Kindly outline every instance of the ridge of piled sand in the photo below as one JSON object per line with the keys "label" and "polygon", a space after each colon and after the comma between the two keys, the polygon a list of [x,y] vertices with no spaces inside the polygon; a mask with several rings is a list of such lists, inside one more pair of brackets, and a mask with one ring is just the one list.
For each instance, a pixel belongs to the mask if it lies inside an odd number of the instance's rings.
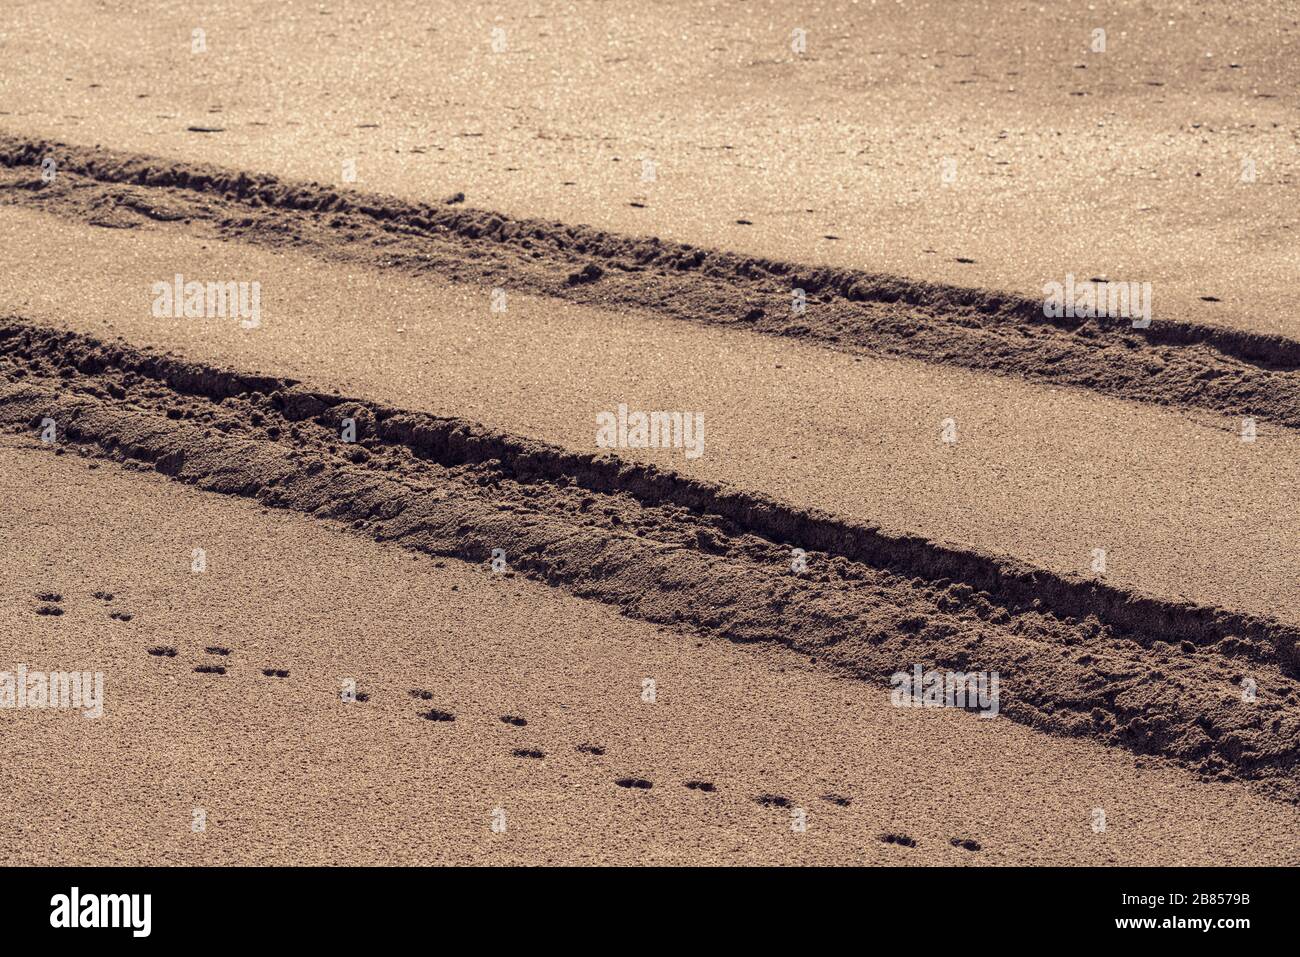
{"label": "ridge of piled sand", "polygon": [[[313,255],[551,296],[609,308],[632,308],[697,323],[732,325],[854,353],[903,357],[1048,384],[1074,386],[1140,402],[1263,418],[1300,429],[1300,340],[1162,316],[1137,329],[1131,317],[1047,315],[1042,299],[912,280],[854,269],[810,266],[641,237],[619,235],[579,225],[524,219],[448,204],[415,204],[391,196],[285,181],[263,174],[0,134],[0,202],[44,210],[97,225],[128,229],[139,223],[307,252]],[[41,164],[49,157],[60,170],[52,183],[42,179]]]}
{"label": "ridge of piled sand", "polygon": [[[1295,771],[1300,745],[1300,630],[1275,621],[1139,595],[1116,588],[782,506],[766,498],[615,459],[576,454],[476,426],[311,390],[288,380],[229,371],[75,334],[12,323],[0,328],[0,359],[11,385],[0,389],[0,425],[30,431],[54,423],[62,440],[99,455],[143,462],[181,481],[313,515],[345,520],[368,535],[424,552],[483,562],[501,549],[519,571],[648,621],[688,628],[736,642],[776,641],[859,678],[883,682],[915,660],[957,671],[1000,672],[1005,686],[1001,713],[1042,731],[1091,738],[1187,766],[1202,775],[1247,780],[1288,801],[1300,800]],[[791,574],[792,548],[805,549],[808,574]],[[357,443],[337,439],[350,421]]]}

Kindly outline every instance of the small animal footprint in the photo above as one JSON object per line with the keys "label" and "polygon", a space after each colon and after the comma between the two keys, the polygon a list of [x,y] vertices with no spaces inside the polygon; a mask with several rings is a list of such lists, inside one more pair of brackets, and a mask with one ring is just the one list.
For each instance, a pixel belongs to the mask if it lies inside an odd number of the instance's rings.
{"label": "small animal footprint", "polygon": [[761,794],[752,799],[757,803],[765,807],[788,808],[792,806],[791,800],[785,796],[770,794]]}
{"label": "small animal footprint", "polygon": [[710,793],[716,791],[715,785],[710,782],[695,780],[684,781],[685,788]]}
{"label": "small animal footprint", "polygon": [[427,720],[441,722],[451,722],[456,720],[454,714],[436,709],[433,709],[427,712],[423,712],[421,716]]}
{"label": "small animal footprint", "polygon": [[593,744],[585,743],[577,746],[575,750],[579,752],[593,755],[600,756],[605,754],[605,747]]}
{"label": "small animal footprint", "polygon": [[36,593],[35,597],[42,602],[53,603],[61,603],[63,598],[60,593],[49,591]]}
{"label": "small animal footprint", "polygon": [[117,611],[109,613],[109,617],[114,620],[125,622],[131,621],[134,617],[132,613],[126,612]]}
{"label": "small animal footprint", "polygon": [[114,597],[113,593],[108,592],[102,591],[96,591],[92,593],[92,597],[102,601],[111,601]]}
{"label": "small animal footprint", "polygon": [[530,749],[521,748],[512,750],[512,755],[519,758],[538,759],[544,758],[544,752],[536,749]]}
{"label": "small animal footprint", "polygon": [[197,673],[224,675],[226,671],[225,667],[217,665],[204,665],[195,666],[193,670]]}
{"label": "small animal footprint", "polygon": [[979,852],[983,847],[977,842],[971,839],[961,839],[954,837],[950,839],[950,844],[955,847],[959,847],[972,852]]}
{"label": "small animal footprint", "polygon": [[894,844],[910,848],[917,846],[916,840],[906,835],[894,833],[887,833],[880,835],[880,841],[890,844]]}
{"label": "small animal footprint", "polygon": [[288,670],[279,669],[263,668],[262,673],[266,677],[287,678],[289,674]]}
{"label": "small animal footprint", "polygon": [[505,723],[517,727],[521,727],[526,726],[528,722],[525,718],[512,715],[502,715],[500,720]]}
{"label": "small animal footprint", "polygon": [[209,646],[205,648],[205,652],[210,655],[223,656],[227,656],[231,654],[230,649],[218,646]]}
{"label": "small animal footprint", "polygon": [[652,789],[653,783],[647,780],[638,778],[620,778],[615,781],[616,785],[623,788],[636,789]]}
{"label": "small animal footprint", "polygon": [[848,797],[831,793],[821,795],[821,799],[841,807],[846,807],[850,805],[852,799]]}
{"label": "small animal footprint", "polygon": [[148,649],[148,654],[152,656],[161,657],[167,657],[171,658],[176,657],[178,652],[174,647],[166,646],[158,646]]}
{"label": "small animal footprint", "polygon": [[57,605],[50,604],[46,604],[38,607],[35,612],[39,616],[60,616],[64,614],[64,609]]}
{"label": "small animal footprint", "polygon": [[411,689],[409,693],[412,697],[421,700],[430,700],[434,697],[431,692],[421,689]]}

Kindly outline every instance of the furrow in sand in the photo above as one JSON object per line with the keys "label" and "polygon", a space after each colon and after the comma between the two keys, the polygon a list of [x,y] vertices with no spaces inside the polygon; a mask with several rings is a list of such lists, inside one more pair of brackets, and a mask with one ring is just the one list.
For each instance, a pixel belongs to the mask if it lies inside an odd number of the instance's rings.
{"label": "furrow in sand", "polygon": [[[1039,382],[1083,388],[1139,402],[1264,418],[1300,429],[1300,341],[1159,316],[1145,330],[1117,317],[1045,317],[1041,301],[995,292],[923,283],[851,269],[821,268],[539,220],[520,219],[450,203],[419,204],[379,195],[283,181],[273,176],[0,134],[0,202],[47,210],[77,220],[126,229],[147,221],[160,228],[297,249],[317,255],[498,286],[610,307],[635,308],[698,323],[735,324],[766,334],[796,338],[839,350],[909,358]],[[53,161],[53,180],[41,174],[46,159]]]}
{"label": "furrow in sand", "polygon": [[[688,627],[733,641],[773,641],[815,657],[820,665],[876,683],[913,668],[1000,672],[999,714],[1053,734],[1083,736],[1179,764],[1207,777],[1246,780],[1275,797],[1300,802],[1296,765],[1300,734],[1300,631],[1269,619],[1163,600],[849,522],[655,468],[567,451],[476,425],[313,390],[293,380],[229,370],[72,333],[11,321],[0,328],[0,427],[53,438],[52,447],[142,464],[203,488],[348,523],[357,531],[416,550],[478,562],[501,555],[512,569],[647,621]],[[807,571],[793,571],[793,548],[806,549]],[[346,418],[356,429],[356,442],[340,441]]]}

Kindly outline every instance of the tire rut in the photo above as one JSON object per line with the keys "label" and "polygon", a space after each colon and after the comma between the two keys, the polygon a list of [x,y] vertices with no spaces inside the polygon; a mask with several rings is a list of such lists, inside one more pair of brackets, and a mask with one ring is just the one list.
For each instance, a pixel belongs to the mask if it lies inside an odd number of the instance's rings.
{"label": "tire rut", "polygon": [[[1136,595],[1119,589],[791,508],[773,500],[610,457],[573,453],[476,425],[313,390],[292,380],[219,369],[172,356],[12,320],[0,324],[0,428],[36,437],[54,423],[53,449],[151,467],[179,481],[348,525],[353,531],[420,552],[482,563],[507,576],[522,575],[622,609],[628,616],[738,642],[774,642],[815,659],[816,666],[879,684],[913,668],[1000,672],[1000,715],[1049,733],[1086,737],[1189,768],[1206,778],[1245,780],[1286,801],[1300,801],[1300,682],[1297,678],[1296,630],[1275,621]],[[794,546],[806,550],[807,572],[795,573],[790,560]],[[352,419],[358,441],[340,440],[342,419]],[[1248,702],[1240,687],[1247,681],[1255,692]]]}
{"label": "tire rut", "polygon": [[[864,271],[785,262],[550,221],[517,218],[451,203],[424,204],[211,166],[0,134],[0,203],[37,208],[79,221],[125,228],[164,230],[297,250],[321,257],[545,295],[607,308],[635,308],[690,322],[735,326],[857,354],[904,358],[1089,391],[1142,403],[1262,418],[1300,430],[1300,340],[1159,317],[1143,330],[1115,316],[1086,319],[1044,317],[1041,301],[1009,294],[913,281]],[[47,156],[57,163],[57,176],[47,184],[40,173]],[[804,309],[794,306],[796,290],[803,292]]]}

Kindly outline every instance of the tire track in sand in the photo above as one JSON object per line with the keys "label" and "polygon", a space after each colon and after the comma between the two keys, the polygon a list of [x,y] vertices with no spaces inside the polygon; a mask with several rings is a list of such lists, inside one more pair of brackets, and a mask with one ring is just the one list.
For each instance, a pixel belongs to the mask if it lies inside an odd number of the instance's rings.
{"label": "tire track in sand", "polygon": [[[449,203],[416,204],[377,194],[283,181],[273,176],[0,134],[0,202],[49,211],[75,220],[124,229],[140,225],[295,249],[315,255],[537,293],[610,308],[636,308],[691,322],[740,326],[765,334],[794,338],[847,352],[909,358],[1043,383],[1075,387],[1144,403],[1264,418],[1300,429],[1300,341],[1157,316],[1148,329],[1133,329],[1128,318],[1045,318],[1041,301],[996,292],[917,282],[858,270],[815,267],[547,221],[519,219]],[[40,165],[49,157],[58,167],[53,182],[44,182]],[[806,307],[796,312],[791,296],[801,289]]]}
{"label": "tire track in sand", "polygon": [[[35,434],[52,418],[62,447],[123,461],[143,462],[180,481],[349,524],[357,532],[423,552],[485,563],[503,548],[509,570],[620,608],[630,616],[740,642],[774,641],[808,655],[819,665],[877,683],[918,663],[926,668],[1001,672],[1001,714],[1046,732],[1085,737],[1179,764],[1207,777],[1248,780],[1273,796],[1300,801],[1296,764],[1300,748],[1300,632],[1274,620],[1159,599],[833,518],[655,468],[570,452],[475,425],[311,390],[291,380],[224,370],[82,335],[11,322],[0,327],[0,428]],[[808,572],[799,575],[791,568],[791,547],[807,550]],[[339,442],[342,419],[354,420],[358,442]]]}

